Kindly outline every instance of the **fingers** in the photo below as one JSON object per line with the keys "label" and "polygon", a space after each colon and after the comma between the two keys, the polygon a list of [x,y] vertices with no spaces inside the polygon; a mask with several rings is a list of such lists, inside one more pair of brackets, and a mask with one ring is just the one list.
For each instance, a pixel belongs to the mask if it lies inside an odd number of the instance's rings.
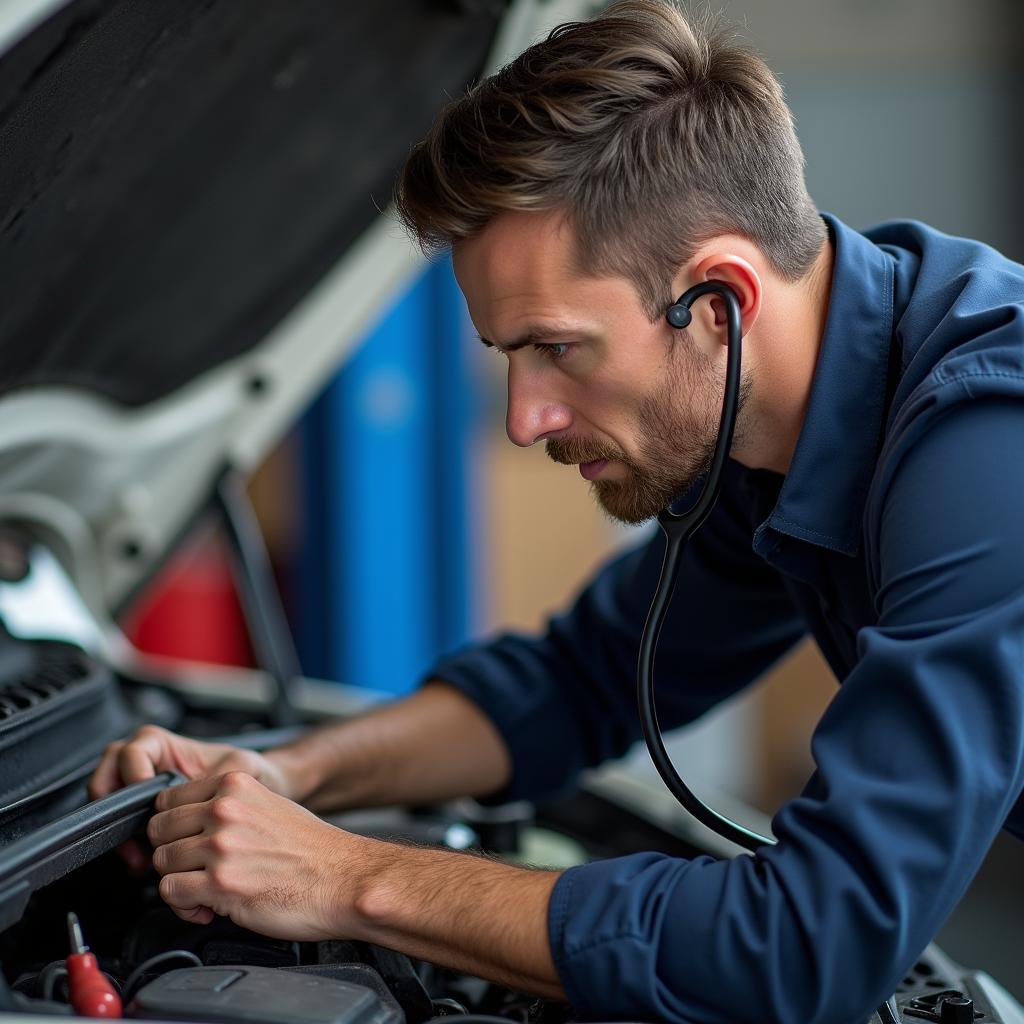
{"label": "fingers", "polygon": [[197,835],[162,845],[154,849],[152,863],[157,872],[163,876],[175,873],[198,872],[205,868],[212,852],[209,842],[203,836]]}
{"label": "fingers", "polygon": [[130,740],[117,741],[108,745],[88,785],[89,795],[94,799],[102,798],[122,787],[154,777],[157,771],[174,770],[178,768],[173,752],[173,744],[178,738],[159,727],[150,725],[142,727]]}
{"label": "fingers", "polygon": [[187,739],[154,725],[147,725],[138,730],[132,738],[111,743],[105,750],[88,786],[90,798],[99,799],[126,785],[153,778],[158,772],[176,771],[190,779],[209,777],[211,773],[220,776],[237,771],[244,772],[258,779],[272,766],[260,755],[252,751]]}
{"label": "fingers", "polygon": [[174,767],[166,756],[164,738],[154,733],[140,732],[133,740],[122,747],[118,756],[118,766],[125,785],[153,778],[158,770]]}
{"label": "fingers", "polygon": [[264,789],[250,774],[242,771],[233,771],[226,774],[198,779],[164,790],[155,797],[155,809],[160,812],[185,805],[204,803],[216,797],[227,797],[238,796],[254,787]]}
{"label": "fingers", "polygon": [[204,830],[207,811],[207,804],[189,804],[158,813],[151,817],[146,830],[150,843],[154,848],[181,839],[202,834]]}
{"label": "fingers", "polygon": [[190,871],[168,875],[161,879],[159,891],[161,897],[180,919],[194,923],[208,924],[213,920],[214,912],[211,908],[202,902],[202,896],[208,885],[205,873],[201,871]]}
{"label": "fingers", "polygon": [[93,775],[88,785],[88,793],[91,799],[96,800],[108,795],[124,785],[120,773],[118,762],[121,749],[125,746],[125,741],[116,741],[107,746]]}
{"label": "fingers", "polygon": [[183,920],[193,923],[203,925],[209,924],[213,919],[215,915],[210,908],[199,906],[186,911],[171,908],[176,915]]}

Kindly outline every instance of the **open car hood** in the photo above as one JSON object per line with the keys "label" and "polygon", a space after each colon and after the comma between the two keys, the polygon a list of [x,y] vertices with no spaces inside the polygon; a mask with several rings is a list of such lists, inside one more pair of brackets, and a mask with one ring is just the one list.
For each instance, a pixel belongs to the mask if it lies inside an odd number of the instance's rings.
{"label": "open car hood", "polygon": [[125,0],[8,0],[0,11],[0,520],[39,538],[62,562],[90,612],[104,623],[150,575],[206,501],[224,468],[253,469],[328,380],[354,343],[420,266],[420,256],[387,211],[393,180],[412,143],[423,134],[443,102],[557,21],[582,14],[585,3],[383,0],[371,5],[312,2],[251,4],[238,0],[191,0],[140,4]]}

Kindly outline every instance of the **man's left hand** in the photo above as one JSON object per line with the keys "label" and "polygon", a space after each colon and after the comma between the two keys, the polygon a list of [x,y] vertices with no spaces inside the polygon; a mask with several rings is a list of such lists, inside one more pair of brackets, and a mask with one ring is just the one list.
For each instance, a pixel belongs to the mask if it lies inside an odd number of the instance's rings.
{"label": "man's left hand", "polygon": [[153,865],[162,876],[159,894],[182,920],[208,924],[215,914],[229,917],[237,924],[272,937],[301,940],[345,937],[346,883],[353,880],[365,846],[373,842],[336,828],[289,800],[270,791],[248,773],[236,771],[191,782],[160,792],[146,832],[154,848]]}
{"label": "man's left hand", "polygon": [[522,869],[481,857],[441,850],[406,847],[348,833],[262,785],[249,773],[234,771],[220,776],[195,780],[159,793],[147,831],[154,848],[153,863],[161,877],[160,895],[181,919],[206,925],[218,914],[263,935],[290,940],[360,939],[540,995],[564,998],[552,959],[547,929],[547,909],[558,873]]}

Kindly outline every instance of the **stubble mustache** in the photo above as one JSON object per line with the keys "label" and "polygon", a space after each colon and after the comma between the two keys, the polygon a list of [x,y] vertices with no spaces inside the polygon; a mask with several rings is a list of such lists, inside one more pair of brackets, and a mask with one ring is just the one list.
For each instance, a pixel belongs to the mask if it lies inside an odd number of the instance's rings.
{"label": "stubble mustache", "polygon": [[575,465],[605,459],[610,460],[622,460],[624,454],[615,446],[582,440],[578,438],[551,438],[546,443],[546,454],[552,461],[564,465]]}

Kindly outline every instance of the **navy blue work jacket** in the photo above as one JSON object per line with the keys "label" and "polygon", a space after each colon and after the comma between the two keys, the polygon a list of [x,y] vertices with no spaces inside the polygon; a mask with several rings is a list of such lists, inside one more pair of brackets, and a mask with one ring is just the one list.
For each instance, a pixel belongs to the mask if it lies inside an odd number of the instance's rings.
{"label": "navy blue work jacket", "polygon": [[[958,901],[1001,827],[1024,837],[1024,267],[981,244],[945,235],[917,222],[892,222],[862,234],[827,216],[835,257],[830,307],[803,429],[786,477],[730,463],[719,505],[689,546],[658,654],[658,709],[663,725],[680,726],[755,679],[809,629],[841,683],[813,736],[814,776],[772,822],[778,846],[728,861],[638,854],[572,868],[555,885],[548,920],[551,949],[565,992],[583,1016],[728,1024],[740,1022],[862,1022],[893,990]],[[664,541],[658,537],[609,564],[542,637],[506,636],[451,656],[431,673],[461,689],[490,716],[507,743],[515,766],[508,797],[530,797],[559,790],[583,768],[620,755],[639,737],[633,682],[640,634],[660,566]]]}

